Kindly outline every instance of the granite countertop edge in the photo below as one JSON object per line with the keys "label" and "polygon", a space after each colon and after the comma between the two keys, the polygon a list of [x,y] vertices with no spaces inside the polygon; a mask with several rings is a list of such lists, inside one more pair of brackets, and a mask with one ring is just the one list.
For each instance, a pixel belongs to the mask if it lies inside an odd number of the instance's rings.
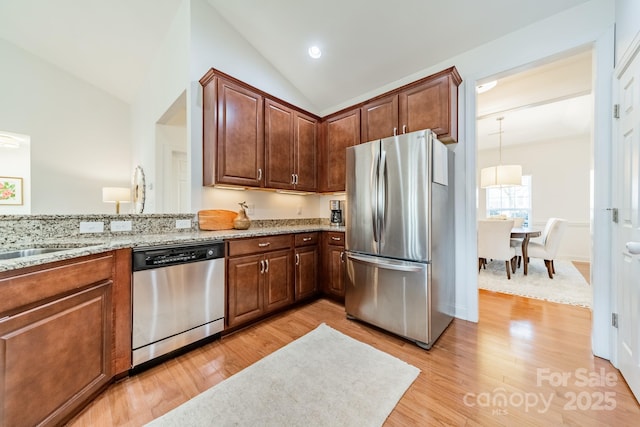
{"label": "granite countertop edge", "polygon": [[71,259],[83,256],[97,254],[117,249],[192,243],[211,241],[217,241],[247,237],[256,237],[283,234],[319,231],[331,231],[344,232],[346,228],[341,226],[317,225],[300,225],[252,228],[245,230],[198,231],[174,233],[114,236],[107,238],[85,238],[65,239],[59,238],[34,241],[27,245],[23,244],[15,247],[8,247],[0,249],[0,253],[27,247],[64,247],[68,249],[46,254],[4,260],[0,260],[0,272],[10,271],[53,262]]}

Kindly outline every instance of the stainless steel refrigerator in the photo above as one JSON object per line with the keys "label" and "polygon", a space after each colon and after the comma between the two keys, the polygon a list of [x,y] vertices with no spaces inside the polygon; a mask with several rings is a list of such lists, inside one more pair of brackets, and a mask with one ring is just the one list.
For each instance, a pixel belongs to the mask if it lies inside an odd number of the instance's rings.
{"label": "stainless steel refrigerator", "polygon": [[430,130],[423,130],[361,144],[347,149],[346,214],[346,250],[347,276],[345,294],[345,307],[348,318],[361,320],[416,342],[422,348],[429,349],[453,319],[455,300],[454,278],[455,273],[454,238],[453,152],[440,142]]}

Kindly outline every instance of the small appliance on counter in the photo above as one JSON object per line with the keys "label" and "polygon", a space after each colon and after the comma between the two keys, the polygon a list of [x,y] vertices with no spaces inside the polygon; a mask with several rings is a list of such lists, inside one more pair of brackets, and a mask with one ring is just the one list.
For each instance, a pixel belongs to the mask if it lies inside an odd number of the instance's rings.
{"label": "small appliance on counter", "polygon": [[330,226],[345,226],[344,215],[344,200],[330,200],[329,202],[331,214],[330,215]]}

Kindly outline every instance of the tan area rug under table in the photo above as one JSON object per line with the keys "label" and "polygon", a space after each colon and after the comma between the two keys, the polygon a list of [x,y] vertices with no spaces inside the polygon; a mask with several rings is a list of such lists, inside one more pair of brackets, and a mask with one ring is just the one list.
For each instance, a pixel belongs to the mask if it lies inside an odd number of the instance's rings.
{"label": "tan area rug under table", "polygon": [[376,426],[382,425],[399,400],[418,375],[419,369],[373,347],[351,338],[321,323],[317,328],[197,396],[147,425],[154,426]]}
{"label": "tan area rug under table", "polygon": [[524,276],[522,268],[516,270],[516,274],[512,274],[511,280],[507,279],[504,261],[492,261],[487,264],[487,268],[480,271],[478,278],[478,288],[498,292],[545,300],[553,302],[592,308],[592,289],[581,274],[570,261],[560,260],[554,260],[556,274],[550,280],[543,260],[532,258],[529,264],[528,276]]}

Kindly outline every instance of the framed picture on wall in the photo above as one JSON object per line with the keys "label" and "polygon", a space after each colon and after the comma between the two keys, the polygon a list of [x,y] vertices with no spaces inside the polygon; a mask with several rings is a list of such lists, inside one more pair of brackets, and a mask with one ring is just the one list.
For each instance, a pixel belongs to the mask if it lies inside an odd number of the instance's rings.
{"label": "framed picture on wall", "polygon": [[23,179],[19,177],[4,177],[0,176],[0,205],[23,205]]}

